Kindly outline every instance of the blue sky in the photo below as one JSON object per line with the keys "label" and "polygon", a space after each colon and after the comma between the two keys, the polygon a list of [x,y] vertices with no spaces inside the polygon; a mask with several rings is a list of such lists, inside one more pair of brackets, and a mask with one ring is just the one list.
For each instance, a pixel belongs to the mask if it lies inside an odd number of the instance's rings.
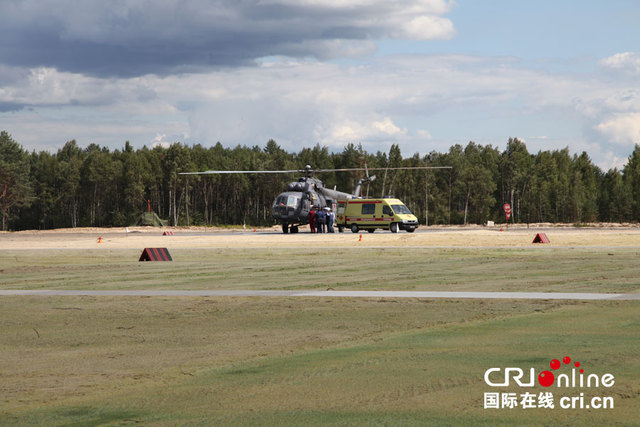
{"label": "blue sky", "polygon": [[[472,1],[459,1],[448,16],[456,25],[457,33],[455,37],[442,44],[444,49],[472,55],[513,56],[527,60],[553,59],[564,60],[575,58],[589,57],[595,59],[612,55],[621,51],[631,51],[638,48],[639,33],[636,27],[640,13],[640,5],[635,1],[596,1],[592,0],[578,1],[516,1],[493,0],[484,2]],[[437,53],[447,53],[443,49]]]}
{"label": "blue sky", "polygon": [[472,141],[504,148],[509,136],[522,138],[531,152],[567,148],[573,153],[587,152],[602,169],[622,166],[640,138],[640,5],[634,1],[595,1],[299,0],[121,0],[117,2],[56,0],[3,0],[0,4],[0,129],[7,131],[27,149],[54,151],[73,138],[83,147],[93,142],[116,150],[128,140],[136,147],[173,143],[264,146],[271,137],[290,152],[319,143],[339,152],[347,143],[361,143],[369,152],[387,151],[391,144],[399,144],[404,155],[448,150],[451,145]]}

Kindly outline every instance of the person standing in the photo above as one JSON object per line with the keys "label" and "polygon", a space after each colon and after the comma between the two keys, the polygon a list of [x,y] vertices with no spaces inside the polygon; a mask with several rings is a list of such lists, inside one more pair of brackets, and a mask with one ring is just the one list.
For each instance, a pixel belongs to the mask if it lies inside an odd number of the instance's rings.
{"label": "person standing", "polygon": [[309,221],[310,229],[311,233],[316,233],[316,208],[317,207],[313,206],[310,211],[309,214]]}
{"label": "person standing", "polygon": [[325,232],[326,220],[326,214],[323,209],[319,209],[316,213],[316,224],[317,232],[319,233],[323,233]]}
{"label": "person standing", "polygon": [[335,232],[334,227],[335,215],[332,210],[333,209],[327,208],[326,220],[327,226],[327,232],[329,233],[333,233]]}

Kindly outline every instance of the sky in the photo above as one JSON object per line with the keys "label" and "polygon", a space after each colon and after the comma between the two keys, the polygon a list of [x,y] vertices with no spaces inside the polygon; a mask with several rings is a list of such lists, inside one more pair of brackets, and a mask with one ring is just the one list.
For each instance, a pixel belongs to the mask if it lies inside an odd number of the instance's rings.
{"label": "sky", "polygon": [[111,0],[0,0],[0,126],[27,150],[54,152],[73,138],[82,148],[92,143],[121,150],[127,140],[136,148],[174,143],[264,147],[270,138],[292,153],[319,144],[339,153],[347,143],[361,144],[369,152],[386,151],[397,143],[405,156],[447,151],[454,144],[466,145],[470,141],[503,149],[511,136],[525,141],[530,152],[568,148],[572,154],[585,151],[602,170],[623,166],[640,138],[640,6],[636,0],[520,0]]}

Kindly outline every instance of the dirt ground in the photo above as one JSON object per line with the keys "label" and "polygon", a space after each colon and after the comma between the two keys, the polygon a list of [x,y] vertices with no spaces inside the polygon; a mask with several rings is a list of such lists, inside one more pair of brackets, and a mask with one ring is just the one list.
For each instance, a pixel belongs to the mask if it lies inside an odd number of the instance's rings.
{"label": "dirt ground", "polygon": [[[500,247],[640,247],[640,227],[636,225],[602,224],[581,227],[538,224],[526,226],[508,227],[423,227],[413,234],[400,231],[396,234],[380,230],[373,233],[359,233],[311,234],[305,226],[298,234],[283,235],[277,227],[253,229],[226,229],[206,227],[175,227],[165,228],[143,227],[115,228],[81,228],[40,231],[0,232],[0,250],[23,249],[133,249],[149,247],[190,248],[216,248],[323,247]],[[532,244],[537,233],[545,233],[549,240],[549,244]],[[162,235],[166,232],[175,233],[172,235]]]}

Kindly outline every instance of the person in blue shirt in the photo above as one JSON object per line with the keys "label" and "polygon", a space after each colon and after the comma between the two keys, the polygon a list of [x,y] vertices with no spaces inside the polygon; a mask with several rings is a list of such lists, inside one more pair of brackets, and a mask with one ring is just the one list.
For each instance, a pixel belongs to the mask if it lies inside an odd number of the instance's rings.
{"label": "person in blue shirt", "polygon": [[318,233],[324,233],[327,231],[325,230],[326,224],[326,214],[324,210],[323,209],[319,209],[316,213],[316,228]]}

